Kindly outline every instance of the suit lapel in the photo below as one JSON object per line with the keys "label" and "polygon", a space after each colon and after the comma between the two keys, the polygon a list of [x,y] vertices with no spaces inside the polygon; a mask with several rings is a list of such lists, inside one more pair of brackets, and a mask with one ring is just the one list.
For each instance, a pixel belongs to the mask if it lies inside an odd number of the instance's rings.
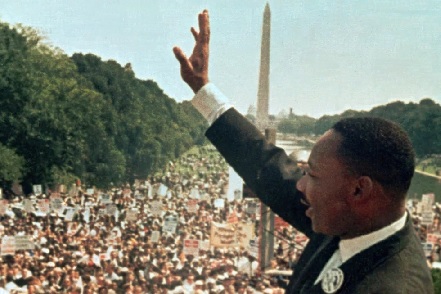
{"label": "suit lapel", "polygon": [[[408,234],[410,234],[410,223],[408,221],[403,229],[395,234],[384,240],[361,252],[351,258],[341,265],[339,268],[343,273],[344,280],[340,290],[334,293],[354,293],[356,287],[363,278],[385,262],[391,257],[403,249],[409,242]],[[321,282],[313,286],[307,293],[315,294],[316,293],[325,293],[322,288]]]}
{"label": "suit lapel", "polygon": [[[303,254],[305,254],[305,259],[301,259],[296,267],[296,273],[293,277],[292,283],[287,289],[291,289],[285,293],[309,293],[309,289],[313,286],[315,281],[323,268],[338,247],[339,238],[326,237],[324,240],[316,240],[318,241],[311,240],[312,243],[316,242],[320,242],[321,244],[318,248],[312,244],[308,244],[307,248]],[[309,259],[308,256],[312,256]]]}

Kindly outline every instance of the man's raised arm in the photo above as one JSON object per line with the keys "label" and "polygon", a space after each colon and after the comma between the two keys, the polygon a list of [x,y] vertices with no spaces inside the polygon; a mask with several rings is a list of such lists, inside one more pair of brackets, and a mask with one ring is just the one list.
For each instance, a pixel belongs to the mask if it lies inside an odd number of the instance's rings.
{"label": "man's raised arm", "polygon": [[296,181],[303,175],[294,161],[290,160],[283,150],[267,142],[263,134],[251,123],[231,106],[228,99],[208,80],[209,47],[210,31],[208,11],[204,10],[198,17],[199,23],[199,33],[193,27],[191,31],[196,42],[191,56],[188,59],[179,47],[173,48],[174,53],[180,64],[182,78],[196,94],[191,101],[192,105],[206,118],[210,125],[205,135],[254,192],[258,195],[260,199],[289,223],[293,225],[306,234],[311,235],[310,219],[305,216],[306,206],[300,202],[301,198],[295,188]]}

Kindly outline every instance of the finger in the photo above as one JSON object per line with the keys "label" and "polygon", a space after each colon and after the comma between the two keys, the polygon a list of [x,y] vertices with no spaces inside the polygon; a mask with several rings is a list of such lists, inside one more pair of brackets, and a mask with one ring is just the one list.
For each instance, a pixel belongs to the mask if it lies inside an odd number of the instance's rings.
{"label": "finger", "polygon": [[182,69],[185,69],[183,68],[189,69],[191,65],[190,66],[190,62],[186,56],[181,49],[182,48],[176,47],[174,47],[173,50],[174,53],[176,58],[179,62],[181,66]]}
{"label": "finger", "polygon": [[196,29],[193,28],[195,27],[191,27],[191,33],[192,33],[195,40],[196,41],[197,41],[199,34],[196,30]]}
{"label": "finger", "polygon": [[207,10],[204,10],[203,12],[199,14],[198,18],[199,24],[199,33],[201,41],[208,43],[209,42],[210,34],[209,15]]}

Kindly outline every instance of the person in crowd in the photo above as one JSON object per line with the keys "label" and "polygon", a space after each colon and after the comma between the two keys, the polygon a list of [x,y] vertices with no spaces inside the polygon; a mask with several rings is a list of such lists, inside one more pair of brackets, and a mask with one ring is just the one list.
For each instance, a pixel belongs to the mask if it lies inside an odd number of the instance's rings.
{"label": "person in crowd", "polygon": [[[172,48],[180,64],[182,78],[196,94],[192,101],[193,106],[211,123],[205,135],[262,201],[288,222],[309,237],[309,242],[296,265],[286,293],[434,293],[433,283],[419,239],[413,229],[412,220],[406,209],[406,196],[414,171],[414,153],[409,137],[398,125],[387,120],[369,117],[344,119],[338,122],[318,140],[312,149],[306,168],[302,170],[282,149],[270,144],[256,127],[229,105],[228,99],[209,81],[208,72],[210,31],[208,10],[198,15],[199,30],[191,29],[196,44],[190,57],[186,57],[179,47]],[[265,286],[259,283],[258,290],[264,292]]]}

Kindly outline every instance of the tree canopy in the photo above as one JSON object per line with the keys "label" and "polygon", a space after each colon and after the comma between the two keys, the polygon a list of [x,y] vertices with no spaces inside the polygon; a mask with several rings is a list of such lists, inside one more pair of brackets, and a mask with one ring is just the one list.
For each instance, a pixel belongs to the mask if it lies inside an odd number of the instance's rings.
{"label": "tree canopy", "polygon": [[80,178],[83,183],[100,187],[132,181],[136,178],[146,178],[152,171],[165,165],[168,161],[177,157],[192,146],[204,142],[203,133],[206,127],[205,121],[189,103],[178,103],[166,95],[153,80],[138,80],[129,66],[124,67],[114,61],[104,61],[92,54],[75,54],[69,57],[60,50],[44,43],[42,37],[33,29],[19,26],[13,27],[5,23],[0,23],[0,147],[0,158],[5,169],[1,175],[3,181],[21,180],[25,188],[33,184],[53,185],[60,183],[68,183],[71,179]]}
{"label": "tree canopy", "polygon": [[348,110],[340,114],[331,116],[327,115],[323,116],[318,119],[303,116],[291,115],[287,118],[281,120],[278,126],[278,131],[284,133],[290,133],[300,135],[321,135],[340,119],[350,117],[371,116],[385,118],[396,122],[402,126],[408,133],[413,143],[416,152],[419,157],[424,157],[433,154],[440,154],[441,150],[441,106],[429,98],[425,98],[418,103],[406,103],[399,101],[376,107],[368,111],[360,111]]}

